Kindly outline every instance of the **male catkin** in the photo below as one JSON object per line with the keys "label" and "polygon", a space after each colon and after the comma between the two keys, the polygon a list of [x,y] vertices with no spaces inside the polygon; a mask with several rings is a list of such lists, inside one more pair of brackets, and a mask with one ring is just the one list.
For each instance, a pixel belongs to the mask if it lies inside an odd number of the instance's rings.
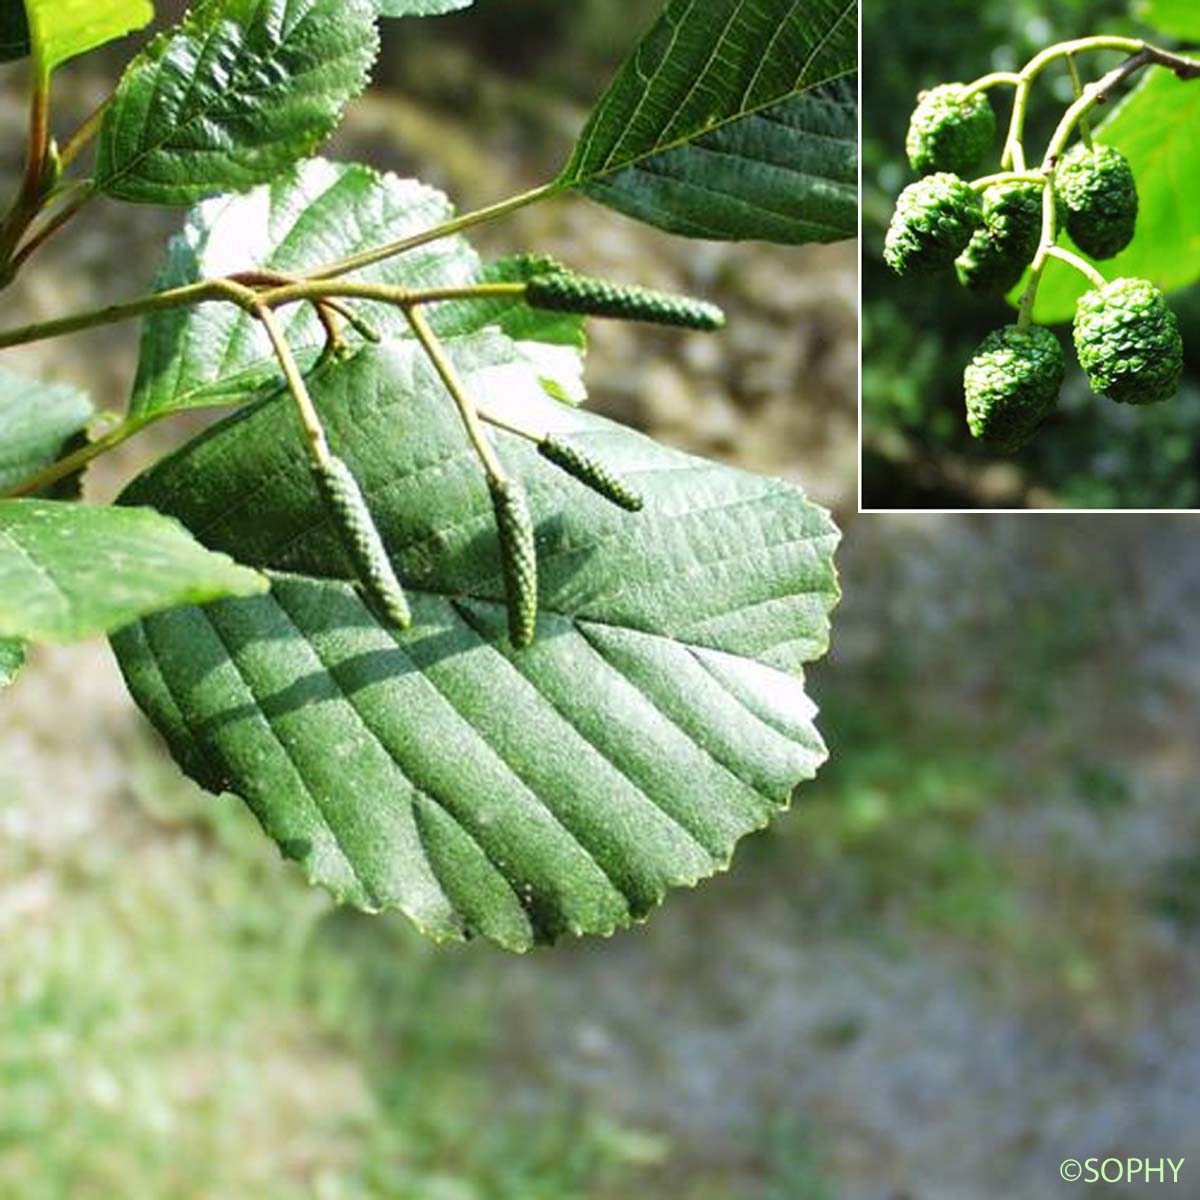
{"label": "male catkin", "polygon": [[725,316],[721,309],[711,303],[630,285],[621,285],[572,273],[555,273],[536,277],[528,282],[525,301],[534,308],[657,324],[709,332],[724,328]]}
{"label": "male catkin", "polygon": [[528,647],[535,640],[538,608],[538,570],[534,523],[523,489],[516,481],[491,479],[489,483],[499,540],[500,554],[506,592],[510,639],[516,648]]}
{"label": "male catkin", "polygon": [[388,623],[400,629],[406,629],[412,625],[412,615],[402,587],[397,577],[359,485],[347,466],[341,459],[334,457],[324,463],[312,465],[313,476],[326,507],[333,517],[342,544],[357,573],[362,591],[376,613]]}
{"label": "male catkin", "polygon": [[543,457],[611,502],[630,512],[640,511],[644,506],[644,498],[610,472],[606,466],[576,447],[553,436],[548,436],[539,443],[538,450]]}

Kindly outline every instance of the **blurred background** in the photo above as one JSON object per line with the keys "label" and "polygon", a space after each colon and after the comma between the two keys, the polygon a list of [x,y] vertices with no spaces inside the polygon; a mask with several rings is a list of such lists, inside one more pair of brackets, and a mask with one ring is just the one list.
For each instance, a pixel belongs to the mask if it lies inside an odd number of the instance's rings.
{"label": "blurred background", "polygon": [[[19,1200],[1006,1200],[1058,1195],[1057,1166],[1066,1154],[1188,1155],[1199,1126],[1200,816],[1194,804],[1200,687],[1200,564],[1190,519],[855,518],[856,245],[785,250],[675,242],[581,202],[563,201],[485,232],[488,250],[550,249],[591,270],[711,295],[730,309],[729,333],[711,341],[596,324],[589,374],[595,406],[673,443],[802,482],[848,529],[834,655],[811,672],[834,759],[772,831],[746,841],[730,874],[672,898],[644,929],[515,958],[482,946],[434,948],[397,920],[339,912],[280,859],[237,800],[205,796],[183,780],[127,697],[103,643],[38,653],[0,710],[0,1198]],[[333,153],[424,176],[470,206],[548,178],[656,0],[492,0],[464,17],[395,26],[389,36],[379,91],[355,109]],[[142,291],[180,214],[109,206],[69,233],[8,297],[11,323]],[[132,377],[137,330],[123,328],[21,351],[8,364],[88,387],[101,405],[120,406]],[[100,498],[189,427],[186,421],[103,461],[88,486]],[[64,72],[65,125],[103,97],[116,59],[100,57]],[[0,154],[11,178],[23,123],[17,80],[4,77]]]}
{"label": "blurred background", "polygon": [[[863,501],[866,508],[898,509],[1047,508],[1188,509],[1200,504],[1200,286],[1170,293],[1169,302],[1179,317],[1188,357],[1183,388],[1172,401],[1135,410],[1092,394],[1071,350],[1069,325],[1058,328],[1067,351],[1068,375],[1059,407],[1029,447],[1015,455],[998,456],[969,437],[964,420],[962,370],[984,336],[1013,318],[1003,298],[976,297],[959,286],[952,274],[899,281],[882,261],[883,238],[897,194],[913,177],[904,154],[904,135],[918,92],[942,82],[974,79],[993,70],[1016,70],[1044,47],[1061,40],[1095,34],[1148,35],[1148,28],[1128,16],[1139,0],[867,0],[863,7],[864,266],[863,361]],[[1042,149],[1073,92],[1065,69],[1043,75],[1029,116],[1026,146]],[[993,92],[1000,128],[1007,128],[1012,89]],[[1115,64],[1120,58],[1107,54],[1080,64],[1084,72]]]}

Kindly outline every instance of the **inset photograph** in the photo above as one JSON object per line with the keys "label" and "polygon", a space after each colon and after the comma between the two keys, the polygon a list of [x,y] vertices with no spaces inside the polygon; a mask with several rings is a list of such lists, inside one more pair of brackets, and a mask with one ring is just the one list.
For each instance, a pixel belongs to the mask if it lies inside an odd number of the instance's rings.
{"label": "inset photograph", "polygon": [[1031,6],[996,0],[948,5],[940,0],[878,0],[863,7],[863,361],[861,502],[863,510],[1187,510],[1200,506],[1200,207],[1194,201],[1200,181],[1200,56],[1186,47],[1200,40],[1200,7],[1157,0],[1057,2]]}

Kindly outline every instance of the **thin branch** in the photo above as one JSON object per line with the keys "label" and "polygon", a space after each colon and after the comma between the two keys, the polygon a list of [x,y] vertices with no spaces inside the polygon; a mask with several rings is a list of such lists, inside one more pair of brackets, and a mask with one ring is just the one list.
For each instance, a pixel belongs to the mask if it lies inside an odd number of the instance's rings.
{"label": "thin branch", "polygon": [[507,480],[507,475],[481,424],[480,418],[454,366],[418,305],[410,305],[405,311],[414,332],[454,401],[458,409],[469,438],[484,467],[492,485],[503,485]]}
{"label": "thin branch", "polygon": [[107,113],[115,97],[110,96],[96,108],[67,141],[60,152],[60,160],[64,170],[71,165],[87,146],[98,134]]}
{"label": "thin branch", "polygon": [[82,470],[95,459],[119,446],[152,423],[167,414],[162,413],[148,417],[128,419],[97,440],[86,445],[58,460],[36,474],[16,485],[4,493],[4,498],[17,498],[35,494]]}
{"label": "thin branch", "polygon": [[423,245],[443,239],[511,213],[552,196],[562,189],[562,185],[556,181],[456,218],[437,226],[390,243],[331,263],[307,273],[307,279],[322,280],[351,273],[398,256]]}
{"label": "thin branch", "polygon": [[85,185],[50,219],[23,244],[11,260],[11,269],[14,274],[19,271],[32,255],[69,223],[92,199],[95,193],[91,185]]}
{"label": "thin branch", "polygon": [[252,310],[265,329],[271,342],[291,393],[309,446],[312,459],[318,466],[327,466],[332,459],[323,425],[305,381],[277,318],[271,309],[259,303],[255,303]]}
{"label": "thin branch", "polygon": [[1083,275],[1094,287],[1103,288],[1108,282],[1098,270],[1074,253],[1054,244],[1047,252],[1048,257],[1053,257],[1067,264]]}

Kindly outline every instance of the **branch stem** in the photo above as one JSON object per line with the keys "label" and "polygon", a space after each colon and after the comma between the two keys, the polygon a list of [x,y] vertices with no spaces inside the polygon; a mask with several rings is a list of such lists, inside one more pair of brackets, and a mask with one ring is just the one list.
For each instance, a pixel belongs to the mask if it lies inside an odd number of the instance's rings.
{"label": "branch stem", "polygon": [[429,324],[419,305],[413,304],[404,308],[410,325],[455,403],[469,438],[484,467],[491,485],[503,485],[507,479],[505,470],[487,436],[478,413],[444,348]]}
{"label": "branch stem", "polygon": [[465,214],[427,230],[406,237],[383,246],[342,259],[318,268],[306,275],[309,280],[323,280],[357,271],[405,253],[420,246],[449,237],[519,210],[556,194],[563,187],[557,180],[514,196],[487,207]]}
{"label": "branch stem", "polygon": [[60,152],[60,160],[64,170],[71,165],[87,146],[97,136],[114,98],[110,96],[93,111],[66,142]]}
{"label": "branch stem", "polygon": [[253,313],[263,325],[271,342],[295,404],[313,461],[320,466],[327,466],[332,459],[323,425],[305,381],[277,318],[270,308],[260,303],[255,303],[252,308]]}
{"label": "branch stem", "polygon": [[94,460],[119,446],[165,414],[155,416],[127,419],[101,437],[53,463],[38,473],[4,493],[3,498],[17,498],[35,494],[80,471]]}
{"label": "branch stem", "polygon": [[1108,282],[1098,270],[1079,256],[1055,244],[1047,252],[1048,257],[1053,257],[1069,265],[1088,279],[1091,284],[1097,288],[1104,287]]}

